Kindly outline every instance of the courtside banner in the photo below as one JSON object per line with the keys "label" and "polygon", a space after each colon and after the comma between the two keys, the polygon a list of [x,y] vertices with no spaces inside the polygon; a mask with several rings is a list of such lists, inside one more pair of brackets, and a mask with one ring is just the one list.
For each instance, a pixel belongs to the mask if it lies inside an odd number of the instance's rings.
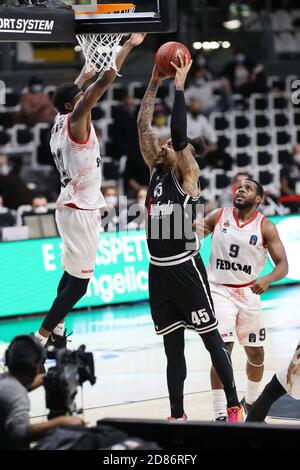
{"label": "courtside banner", "polygon": [[46,7],[42,4],[39,6],[12,7],[4,6],[0,6],[0,41],[15,42],[23,41],[28,42],[75,42],[75,15],[72,8],[60,8]]}
{"label": "courtside banner", "polygon": [[[62,273],[60,254],[61,250],[61,238],[42,239],[0,243],[0,260],[1,264],[0,279],[1,292],[0,299],[0,317],[6,316],[44,312],[49,309],[56,295],[57,286]],[[87,293],[77,305],[78,308],[103,306],[109,304],[132,302],[140,301],[148,299],[148,256],[144,231],[131,230],[127,232],[111,233],[102,233],[99,238],[99,245],[94,276],[90,281]],[[274,217],[270,218],[276,225],[287,252],[289,264],[289,276],[275,284],[300,282],[300,215],[294,216]],[[207,266],[210,254],[210,236],[202,241],[201,254]],[[261,275],[269,274],[273,268],[273,264],[269,258]]]}

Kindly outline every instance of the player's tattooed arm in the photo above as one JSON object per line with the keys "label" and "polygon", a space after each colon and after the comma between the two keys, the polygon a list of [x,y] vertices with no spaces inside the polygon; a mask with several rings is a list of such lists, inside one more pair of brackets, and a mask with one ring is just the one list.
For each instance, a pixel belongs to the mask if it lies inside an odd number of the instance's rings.
{"label": "player's tattooed arm", "polygon": [[251,287],[251,290],[256,294],[261,294],[267,290],[269,286],[272,282],[277,281],[284,278],[288,273],[288,263],[286,253],[283,245],[281,241],[277,230],[275,225],[271,221],[264,219],[262,223],[262,232],[265,243],[268,250],[273,261],[275,266],[272,272],[268,275],[259,278],[255,281]]}
{"label": "player's tattooed arm", "polygon": [[287,384],[291,386],[292,384],[293,375],[295,375],[300,369],[300,341],[299,341],[289,366],[287,376]]}
{"label": "player's tattooed arm", "polygon": [[151,168],[155,165],[155,160],[158,156],[161,150],[157,136],[152,126],[152,121],[153,117],[155,100],[160,83],[163,78],[155,67],[154,67],[148,87],[142,100],[137,120],[137,125],[138,129],[140,146],[141,152],[146,163]]}
{"label": "player's tattooed arm", "polygon": [[[193,197],[197,197],[200,196],[200,188],[199,184],[200,170],[198,165],[193,154],[192,147],[190,144],[181,151],[177,152],[178,157],[177,162],[177,166],[176,171],[177,175],[182,178],[182,187],[185,193]],[[179,171],[180,174],[178,174],[178,169]]]}
{"label": "player's tattooed arm", "polygon": [[207,214],[205,218],[195,220],[193,224],[193,229],[196,233],[199,239],[205,238],[208,235],[213,232],[216,225],[218,221],[222,211],[223,210],[219,208],[212,211],[208,214]]}

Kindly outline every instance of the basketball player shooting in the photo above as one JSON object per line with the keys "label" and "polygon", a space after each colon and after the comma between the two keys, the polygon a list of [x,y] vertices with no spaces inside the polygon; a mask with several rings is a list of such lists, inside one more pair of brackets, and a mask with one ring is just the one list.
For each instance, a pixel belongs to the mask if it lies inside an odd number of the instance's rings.
{"label": "basketball player shooting", "polygon": [[[100,220],[99,209],[105,206],[104,198],[101,192],[101,160],[98,140],[91,119],[91,111],[116,77],[116,72],[112,67],[87,88],[85,92],[80,88],[86,80],[92,78],[95,72],[82,72],[74,84],[66,84],[57,89],[53,97],[53,102],[58,111],[51,135],[50,146],[61,180],[61,192],[57,201],[56,220],[59,232],[63,242],[62,261],[64,272],[58,286],[57,295],[50,310],[36,334],[42,345],[52,344],[56,347],[66,347],[66,337],[64,325],[64,319],[71,309],[86,293],[89,281],[93,274],[96,257],[100,227]],[[116,59],[116,67],[118,71],[131,50],[143,42],[145,34],[139,33],[131,35],[120,50]]]}
{"label": "basketball player shooting", "polygon": [[[180,211],[184,219],[190,217],[199,202],[200,193],[198,183],[200,171],[195,158],[196,151],[189,143],[187,137],[187,121],[184,94],[184,84],[192,63],[187,56],[181,57],[179,67],[172,62],[176,73],[175,80],[176,93],[171,118],[171,139],[160,147],[157,135],[151,126],[156,95],[161,82],[167,77],[160,73],[155,65],[148,88],[142,101],[138,117],[138,127],[141,151],[145,161],[149,167],[151,176],[146,199],[147,216],[147,241],[150,254],[149,279],[149,292],[151,312],[157,335],[163,335],[164,348],[167,359],[167,381],[171,411],[170,420],[187,419],[184,409],[184,383],[186,376],[186,365],[184,351],[184,332],[186,328],[192,329],[201,335],[204,345],[210,354],[213,365],[221,376],[227,398],[228,412],[228,421],[242,421],[242,409],[239,404],[233,377],[233,372],[229,354],[218,331],[208,282],[204,265],[198,251],[198,239],[192,231],[193,249],[189,237],[182,236],[177,239],[171,228],[182,224],[182,218],[176,219]],[[165,227],[171,230],[170,237],[163,237]],[[154,230],[158,222],[161,228]],[[189,221],[192,228],[192,217]]]}
{"label": "basketball player shooting", "polygon": [[[248,378],[247,383],[246,395],[241,402],[247,414],[250,410],[252,403],[256,400],[263,374],[264,366],[264,350],[263,346],[266,339],[266,334],[260,302],[260,294],[266,292],[272,282],[277,281],[285,277],[288,272],[288,263],[284,247],[274,224],[263,216],[257,209],[264,196],[264,191],[259,182],[251,179],[244,179],[238,186],[234,196],[234,207],[214,210],[201,220],[197,220],[195,225],[200,238],[212,233],[211,255],[208,270],[208,275],[217,318],[219,322],[219,330],[230,351],[232,351],[236,334],[240,344],[244,347],[247,357],[246,373]],[[211,374],[215,419],[221,421],[226,419],[225,410],[225,400],[222,384],[215,369],[212,367]],[[266,263],[268,251],[273,261],[275,267],[269,275],[257,278]]]}

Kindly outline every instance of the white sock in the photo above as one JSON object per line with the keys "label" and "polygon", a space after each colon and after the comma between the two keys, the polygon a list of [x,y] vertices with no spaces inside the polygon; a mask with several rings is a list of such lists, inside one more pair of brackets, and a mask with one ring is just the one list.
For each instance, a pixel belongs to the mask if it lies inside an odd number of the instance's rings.
{"label": "white sock", "polygon": [[254,382],[248,379],[247,382],[247,389],[245,397],[246,399],[246,403],[251,404],[253,404],[256,400],[258,398],[258,394],[261,381],[257,382]]}
{"label": "white sock", "polygon": [[65,329],[65,325],[64,321],[62,322],[61,322],[54,328],[53,333],[54,333],[59,336],[63,336],[64,334]]}
{"label": "white sock", "polygon": [[212,389],[213,405],[215,419],[222,417],[227,417],[227,405],[225,393],[223,389],[214,389],[213,391]]}
{"label": "white sock", "polygon": [[48,340],[48,338],[43,336],[39,333],[39,332],[38,330],[35,334],[36,337],[40,342],[42,346],[45,346]]}

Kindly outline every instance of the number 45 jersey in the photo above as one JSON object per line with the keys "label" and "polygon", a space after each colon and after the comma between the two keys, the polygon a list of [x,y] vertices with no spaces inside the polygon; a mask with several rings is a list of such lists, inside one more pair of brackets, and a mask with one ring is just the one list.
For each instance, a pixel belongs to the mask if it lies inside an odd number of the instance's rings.
{"label": "number 45 jersey", "polygon": [[262,270],[265,264],[267,256],[267,250],[264,243],[262,232],[263,215],[257,211],[252,219],[243,224],[238,220],[235,208],[224,208],[221,212],[212,235],[211,253],[208,271],[209,280],[214,283],[228,286],[245,287],[253,282],[258,276]]}
{"label": "number 45 jersey", "polygon": [[91,210],[105,207],[105,203],[104,198],[101,192],[102,172],[102,163],[101,159],[98,139],[92,123],[88,137],[84,142],[79,142],[72,136],[69,119],[70,114],[62,115],[58,114],[52,129],[50,143],[51,150],[55,163],[60,175],[61,187],[61,192],[57,202],[58,207],[68,204],[72,204],[81,209],[87,209]]}

